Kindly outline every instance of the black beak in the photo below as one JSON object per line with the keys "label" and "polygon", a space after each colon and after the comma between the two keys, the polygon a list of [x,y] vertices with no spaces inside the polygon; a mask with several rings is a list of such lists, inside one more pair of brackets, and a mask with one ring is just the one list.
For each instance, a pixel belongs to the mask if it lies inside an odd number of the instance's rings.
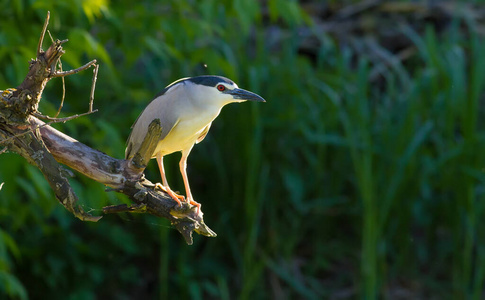
{"label": "black beak", "polygon": [[232,95],[234,99],[251,101],[260,102],[266,102],[265,99],[258,95],[249,91],[243,89],[238,88],[231,90],[230,90],[226,92]]}

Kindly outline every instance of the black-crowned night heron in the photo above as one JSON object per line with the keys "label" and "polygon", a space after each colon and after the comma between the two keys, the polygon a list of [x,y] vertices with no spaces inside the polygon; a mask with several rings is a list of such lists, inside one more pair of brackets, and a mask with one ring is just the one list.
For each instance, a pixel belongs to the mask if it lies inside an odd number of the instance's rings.
{"label": "black-crowned night heron", "polygon": [[157,158],[162,180],[162,188],[180,205],[184,197],[176,194],[169,186],[165,174],[163,164],[163,157],[168,154],[181,151],[182,155],[179,165],[183,179],[188,202],[197,207],[197,214],[200,210],[200,204],[194,201],[189,185],[186,170],[187,158],[194,144],[201,142],[208,132],[212,122],[219,114],[222,107],[229,103],[249,101],[266,102],[263,98],[256,94],[239,88],[233,81],[221,76],[200,76],[181,79],[167,86],[142,112],[132,127],[132,131],[128,139],[125,154],[127,160],[132,159],[139,149],[147,135],[148,128],[152,121],[159,119],[162,130],[162,134],[154,152],[150,158]]}

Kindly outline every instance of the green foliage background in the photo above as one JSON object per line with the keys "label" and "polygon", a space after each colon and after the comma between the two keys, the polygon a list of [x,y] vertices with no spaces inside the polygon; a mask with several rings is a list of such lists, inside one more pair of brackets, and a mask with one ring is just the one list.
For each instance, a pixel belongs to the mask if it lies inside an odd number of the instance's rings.
{"label": "green foliage background", "polygon": [[[78,221],[57,202],[40,172],[13,153],[0,154],[0,239],[0,294],[11,298],[90,299],[106,297],[111,299],[232,298],[395,298],[399,291],[410,298],[479,299],[483,293],[485,270],[485,150],[485,127],[482,120],[485,76],[485,44],[472,19],[462,16],[452,19],[444,34],[438,34],[432,25],[419,32],[410,27],[400,28],[416,50],[406,64],[378,44],[381,55],[379,61],[326,34],[299,2],[286,0],[251,1],[191,0],[111,2],[104,0],[13,0],[0,2],[0,89],[18,86],[25,76],[29,59],[33,57],[47,9],[51,11],[50,31],[55,38],[69,39],[63,59],[64,70],[75,68],[96,57],[101,65],[94,104],[99,113],[54,126],[90,146],[121,159],[131,124],[151,98],[171,82],[181,77],[209,74],[224,75],[267,99],[267,103],[247,103],[225,107],[204,142],[195,147],[189,159],[189,175],[195,197],[202,205],[207,224],[219,234],[214,240],[196,236],[194,246],[187,246],[180,235],[163,220],[145,215],[108,215],[96,224]],[[71,181],[85,209],[99,215],[101,207],[129,200],[78,174]],[[66,78],[66,101],[63,116],[87,111],[91,75],[90,71]],[[40,109],[44,114],[55,115],[63,90],[60,80],[52,80],[44,94]],[[183,189],[175,153],[167,162],[169,182],[176,189]],[[300,49],[310,34],[318,45],[313,56],[305,55]],[[152,181],[160,180],[155,162],[145,172]],[[379,73],[381,81],[372,80]]]}

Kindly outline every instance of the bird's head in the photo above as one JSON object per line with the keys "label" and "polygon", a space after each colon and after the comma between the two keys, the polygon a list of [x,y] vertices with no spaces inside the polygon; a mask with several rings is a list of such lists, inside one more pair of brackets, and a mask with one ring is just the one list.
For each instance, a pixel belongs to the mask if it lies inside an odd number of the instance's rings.
{"label": "bird's head", "polygon": [[214,104],[220,105],[221,107],[229,103],[249,101],[262,102],[266,101],[260,96],[252,92],[240,88],[231,80],[222,76],[204,75],[182,79],[171,84],[171,85],[183,83],[186,91],[190,93],[192,97],[191,98],[202,103],[207,104],[209,101]]}

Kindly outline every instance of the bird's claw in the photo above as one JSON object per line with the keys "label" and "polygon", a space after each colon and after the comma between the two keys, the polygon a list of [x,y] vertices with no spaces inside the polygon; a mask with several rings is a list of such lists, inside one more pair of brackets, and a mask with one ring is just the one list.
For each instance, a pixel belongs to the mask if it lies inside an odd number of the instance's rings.
{"label": "bird's claw", "polygon": [[188,197],[187,202],[190,204],[196,207],[196,214],[199,215],[201,211],[200,210],[201,208],[201,204],[195,201],[191,198],[189,198]]}
{"label": "bird's claw", "polygon": [[180,207],[182,203],[181,200],[184,201],[185,199],[186,198],[182,195],[179,195],[174,192],[169,188],[165,186],[160,183],[156,183],[154,188],[157,189],[157,188],[163,191],[169,195],[173,200],[177,202]]}
{"label": "bird's claw", "polygon": [[169,188],[160,183],[156,183],[154,189],[159,189],[163,191],[169,195],[173,200],[177,202],[178,206],[178,207],[182,207],[182,202],[188,203],[196,207],[196,213],[198,216],[201,212],[201,204],[195,201],[191,198],[186,199],[183,195],[179,195],[174,192]]}
{"label": "bird's claw", "polygon": [[160,183],[159,182],[155,183],[154,189],[159,189],[165,192],[166,192],[166,188]]}

